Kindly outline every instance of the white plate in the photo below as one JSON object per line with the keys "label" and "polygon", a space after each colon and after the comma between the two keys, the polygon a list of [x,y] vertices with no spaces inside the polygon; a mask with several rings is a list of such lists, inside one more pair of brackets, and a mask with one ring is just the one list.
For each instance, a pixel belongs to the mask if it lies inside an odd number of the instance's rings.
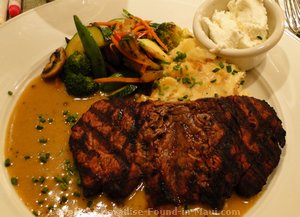
{"label": "white plate", "polygon": [[[75,31],[72,15],[76,14],[86,23],[99,20],[106,20],[120,16],[123,8],[127,9],[134,14],[144,18],[159,22],[166,21],[173,21],[180,25],[191,29],[193,15],[201,0],[95,0],[58,0],[25,13],[0,26],[0,124],[0,164],[0,204],[1,216],[11,217],[16,216],[33,216],[18,197],[10,183],[8,175],[3,163],[5,158],[4,154],[5,132],[10,114],[14,105],[22,91],[30,79],[39,73],[52,51],[60,46],[65,45],[64,37],[72,35]],[[249,72],[246,83],[251,94],[258,98],[264,99],[274,106],[283,122],[287,133],[287,140],[280,164],[273,175],[267,189],[259,200],[246,216],[265,217],[300,216],[300,175],[299,171],[300,161],[300,147],[297,135],[300,128],[300,93],[299,89],[300,83],[300,43],[298,39],[286,31],[281,41],[268,55],[265,61],[255,69]],[[9,90],[14,92],[13,97],[6,94]]]}

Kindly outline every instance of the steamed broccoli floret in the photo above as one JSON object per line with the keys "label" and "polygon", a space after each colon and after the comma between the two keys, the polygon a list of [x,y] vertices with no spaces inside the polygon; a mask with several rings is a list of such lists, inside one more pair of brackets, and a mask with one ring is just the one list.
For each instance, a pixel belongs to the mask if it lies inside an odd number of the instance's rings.
{"label": "steamed broccoli floret", "polygon": [[64,81],[68,94],[78,97],[83,97],[88,96],[96,92],[99,88],[99,87],[98,83],[94,82],[94,80],[90,77],[80,74],[70,73],[70,72],[65,75],[65,77]]}
{"label": "steamed broccoli floret", "polygon": [[183,38],[183,30],[174,23],[172,22],[166,22],[162,23],[157,26],[155,31],[158,36],[162,41],[168,48],[170,50],[178,46],[178,45]]}
{"label": "steamed broccoli floret", "polygon": [[64,70],[70,71],[77,74],[87,75],[88,76],[92,74],[92,68],[91,63],[87,56],[83,53],[81,53],[77,51],[76,50],[73,54],[68,57],[64,66]]}
{"label": "steamed broccoli floret", "polygon": [[99,85],[95,82],[94,81],[92,77],[92,69],[90,61],[87,56],[83,53],[77,52],[77,51],[68,57],[64,66],[63,71],[61,74],[61,78],[65,85],[68,94],[78,97],[85,97],[90,95],[94,93],[99,89]]}

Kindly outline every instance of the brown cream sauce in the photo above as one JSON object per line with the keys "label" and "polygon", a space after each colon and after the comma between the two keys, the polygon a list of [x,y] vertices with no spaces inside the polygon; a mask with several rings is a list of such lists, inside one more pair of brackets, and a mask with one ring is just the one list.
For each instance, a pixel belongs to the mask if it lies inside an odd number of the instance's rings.
{"label": "brown cream sauce", "polygon": [[[73,170],[73,162],[71,153],[69,149],[68,142],[71,126],[64,120],[66,119],[65,110],[72,114],[77,114],[78,117],[90,107],[92,103],[100,99],[100,96],[95,96],[91,98],[83,100],[77,100],[67,95],[62,84],[52,83],[45,83],[37,76],[28,86],[22,94],[11,116],[9,126],[7,127],[6,148],[6,158],[11,160],[11,166],[7,167],[10,176],[18,178],[18,184],[13,186],[23,201],[33,214],[41,216],[126,216],[224,216],[243,216],[253,205],[259,197],[259,195],[249,199],[243,199],[235,195],[227,201],[223,211],[217,212],[201,205],[194,205],[186,207],[174,207],[170,206],[157,209],[148,209],[144,191],[142,185],[129,197],[121,203],[115,203],[103,195],[93,198],[86,199],[82,194],[78,182],[79,178],[77,172]],[[47,163],[41,163],[40,156],[49,153]],[[37,130],[37,125],[43,128]]]}

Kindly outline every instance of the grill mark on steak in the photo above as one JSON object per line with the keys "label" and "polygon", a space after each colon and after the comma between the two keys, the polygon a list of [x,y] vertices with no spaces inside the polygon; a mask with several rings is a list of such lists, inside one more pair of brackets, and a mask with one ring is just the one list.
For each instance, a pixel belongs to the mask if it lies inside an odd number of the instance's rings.
{"label": "grill mark on steak", "polygon": [[[79,122],[82,127],[84,132],[84,138],[79,139],[79,141],[69,140],[74,142],[74,144],[79,143],[82,148],[76,147],[72,149],[80,150],[79,155],[74,151],[73,152],[74,157],[80,159],[78,156],[84,157],[86,162],[78,161],[79,164],[83,164],[83,166],[79,168],[79,172],[84,185],[88,189],[83,192],[87,196],[95,195],[104,189],[112,197],[122,195],[126,196],[135,188],[134,183],[139,182],[140,171],[138,167],[130,161],[131,155],[125,150],[130,146],[127,134],[131,133],[131,128],[129,129],[123,126],[123,131],[115,127],[121,121],[113,115],[113,112],[117,110],[117,106],[113,106],[105,102],[104,103],[94,104],[89,111],[84,114]],[[90,156],[96,153],[90,153],[89,149],[97,152],[98,161]],[[97,188],[98,192],[94,192],[94,188],[99,185],[103,188]],[[97,114],[98,109],[101,109],[102,113],[98,115]],[[91,176],[90,174],[95,175],[97,176]],[[91,181],[94,177],[94,182]]]}
{"label": "grill mark on steak", "polygon": [[[278,164],[281,152],[277,145],[283,146],[280,140],[285,133],[281,126],[281,122],[276,115],[273,109],[264,102],[258,103],[251,98],[242,97],[244,98],[231,98],[234,102],[230,106],[236,105],[235,109],[237,109],[236,119],[241,129],[241,135],[243,139],[242,147],[246,147],[245,152],[247,154],[248,162],[253,162],[248,165],[250,168],[245,168],[240,181],[236,188],[237,193],[243,196],[249,197],[258,193],[266,183],[267,178]],[[281,131],[278,136],[279,140],[274,142],[270,140],[270,136],[276,135],[277,131]],[[269,126],[277,128],[276,131],[271,130]],[[255,148],[253,148],[253,143],[255,144]],[[273,122],[273,126],[272,126],[271,122]]]}
{"label": "grill mark on steak", "polygon": [[102,100],[95,103],[81,118],[73,127],[69,143],[82,180],[84,196],[92,196],[104,192],[113,198],[123,198],[127,196],[138,186],[140,182],[144,181],[149,206],[153,207],[168,203],[172,203],[176,205],[201,202],[209,205],[214,208],[222,208],[226,199],[230,197],[233,191],[243,196],[251,196],[259,192],[265,184],[268,177],[279,162],[281,150],[285,142],[285,132],[275,111],[264,101],[249,97],[233,96],[234,97],[213,98],[197,100],[192,102],[146,102],[138,103],[131,100]]}
{"label": "grill mark on steak", "polygon": [[[88,196],[95,194],[94,188],[98,188],[99,193],[103,189],[97,187],[100,186],[105,188],[106,184],[112,181],[117,182],[121,179],[122,175],[127,172],[127,165],[122,161],[118,155],[112,156],[113,154],[105,148],[102,137],[101,142],[93,143],[91,139],[85,139],[92,136],[100,138],[100,134],[95,131],[86,130],[91,128],[87,128],[84,130],[87,132],[81,140],[82,141],[87,141],[79,144],[82,147],[79,152],[74,151],[73,154],[78,159],[78,163],[83,166],[78,168],[80,173],[83,185],[87,187],[87,190],[85,191],[85,195]],[[107,168],[109,168],[113,171],[108,171]],[[102,147],[102,150],[98,149],[98,147]],[[101,177],[97,176],[101,172]]]}

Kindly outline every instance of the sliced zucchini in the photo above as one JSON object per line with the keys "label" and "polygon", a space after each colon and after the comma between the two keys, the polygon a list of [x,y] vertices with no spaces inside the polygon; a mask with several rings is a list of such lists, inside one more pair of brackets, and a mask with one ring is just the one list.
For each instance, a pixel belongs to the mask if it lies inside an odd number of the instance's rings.
{"label": "sliced zucchini", "polygon": [[160,48],[158,44],[153,41],[149,39],[144,38],[142,39],[138,39],[139,45],[147,52],[152,56],[155,58],[160,60],[164,62],[170,62],[172,61],[170,57]]}
{"label": "sliced zucchini", "polygon": [[108,97],[110,98],[119,97],[123,97],[131,94],[136,91],[136,90],[138,86],[136,86],[138,85],[128,84],[110,93]]}
{"label": "sliced zucchini", "polygon": [[[84,52],[84,49],[79,36],[77,32],[68,43],[65,49],[66,53],[67,58],[68,57],[75,52],[75,51]],[[99,47],[103,47],[105,45],[105,41],[101,31],[98,27],[92,26],[87,27],[87,28],[96,42]]]}

